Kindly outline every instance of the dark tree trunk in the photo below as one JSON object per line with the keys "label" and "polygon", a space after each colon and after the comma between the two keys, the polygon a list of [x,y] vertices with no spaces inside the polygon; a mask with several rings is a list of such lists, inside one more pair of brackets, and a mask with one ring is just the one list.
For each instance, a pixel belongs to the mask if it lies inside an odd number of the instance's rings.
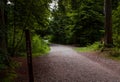
{"label": "dark tree trunk", "polygon": [[7,45],[7,23],[6,25],[7,21],[7,14],[5,9],[5,5],[7,1],[5,0],[1,0],[2,5],[1,3],[0,6],[3,6],[1,7],[0,8],[0,55],[3,55],[5,63],[4,61],[4,64],[9,65],[9,60],[7,47],[8,43]]}
{"label": "dark tree trunk", "polygon": [[[0,9],[0,51],[1,49],[2,53],[7,54],[7,38],[6,40],[7,36],[6,33],[7,35],[6,28],[7,30],[6,26],[7,28],[6,23],[6,19],[7,17],[6,16],[5,9],[6,8],[2,7]],[[0,1],[5,4],[6,1]]]}
{"label": "dark tree trunk", "polygon": [[32,54],[31,43],[31,39],[30,32],[27,28],[25,31],[26,43],[27,58],[28,68],[29,78],[29,82],[34,82],[33,70],[32,59]]}
{"label": "dark tree trunk", "polygon": [[104,0],[104,4],[105,14],[105,45],[104,43],[105,47],[112,47],[113,43],[112,34],[112,9],[111,0]]}
{"label": "dark tree trunk", "polygon": [[15,42],[16,44],[16,12],[15,14],[16,10],[16,1],[14,1],[14,14],[13,12],[14,17],[14,21],[13,32],[13,38],[12,47],[12,51],[11,55],[12,57],[16,55]]}

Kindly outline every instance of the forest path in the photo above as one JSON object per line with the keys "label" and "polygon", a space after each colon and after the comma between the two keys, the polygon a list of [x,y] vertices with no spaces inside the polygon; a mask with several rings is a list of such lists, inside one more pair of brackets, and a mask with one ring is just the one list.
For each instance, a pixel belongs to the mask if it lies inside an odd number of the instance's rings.
{"label": "forest path", "polygon": [[[101,56],[97,53],[90,53],[92,52],[84,53],[78,53],[71,48],[71,47],[59,45],[53,45],[52,47],[51,45],[51,50],[49,54],[45,56],[41,56],[39,57],[33,58],[34,77],[35,81],[33,82],[120,82],[120,62],[111,60],[112,59],[107,59],[103,57],[99,57]],[[15,58],[15,60],[19,61],[21,65],[16,71],[18,75],[18,76],[15,80],[15,82],[28,82],[28,74],[27,63],[26,58]]]}
{"label": "forest path", "polygon": [[40,57],[34,58],[33,62],[35,82],[120,82],[120,75],[113,71],[92,60],[86,57],[82,54],[80,54],[75,51],[70,47],[58,45],[54,45],[52,46],[51,47],[51,53],[50,51],[49,55]]}

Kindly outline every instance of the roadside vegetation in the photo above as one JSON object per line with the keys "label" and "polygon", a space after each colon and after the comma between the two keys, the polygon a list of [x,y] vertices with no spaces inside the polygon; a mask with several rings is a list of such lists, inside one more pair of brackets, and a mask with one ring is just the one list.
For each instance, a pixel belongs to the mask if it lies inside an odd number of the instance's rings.
{"label": "roadside vegetation", "polygon": [[25,30],[27,29],[30,31],[32,47],[32,51],[33,57],[44,55],[49,52],[50,49],[48,43],[47,44],[44,40],[44,36],[46,35],[46,30],[48,27],[49,19],[48,19],[50,14],[49,5],[50,2],[51,4],[51,0],[47,0],[46,2],[43,0],[36,1],[32,0],[28,1],[24,0],[20,1],[21,0],[0,0],[0,82],[14,82],[11,80],[17,76],[15,72],[16,67],[20,68],[18,67],[20,66],[19,62],[13,61],[14,58],[18,58],[21,57],[26,58],[26,47]]}
{"label": "roadside vegetation", "polygon": [[86,46],[87,47],[75,47],[74,49],[78,52],[86,52],[84,53],[88,52],[86,53],[93,52],[99,52],[99,55],[103,55],[101,56],[105,57],[115,60],[119,60],[120,62],[120,48],[116,47],[110,48],[104,48],[103,44],[102,44],[99,42],[95,42],[94,44]]}
{"label": "roadside vegetation", "polygon": [[[35,57],[45,55],[48,53],[49,53],[50,49],[49,45],[49,41],[47,42],[39,36],[37,35],[33,35],[31,42],[32,46],[31,44],[32,50],[32,56]],[[21,46],[22,50],[21,48],[19,55],[18,53],[17,56],[26,57],[26,45],[23,45],[26,43],[23,43],[21,44],[22,48]]]}
{"label": "roadside vegetation", "polygon": [[85,47],[79,47],[75,48],[76,51],[81,52],[89,52],[101,50],[103,46],[104,45],[100,44],[100,42],[96,42],[91,45],[89,45]]}
{"label": "roadside vegetation", "polygon": [[[12,67],[16,66],[16,64],[12,64],[11,59],[15,57],[26,57],[26,48],[25,31],[27,28],[30,32],[31,36],[32,49],[32,53],[34,57],[44,55],[50,51],[49,44],[49,40],[52,44],[53,43],[72,45],[76,45],[80,47],[81,48],[76,48],[77,51],[85,52],[101,50],[105,47],[112,47],[107,53],[111,56],[116,58],[120,58],[120,21],[120,1],[118,0],[111,0],[111,4],[107,4],[107,0],[44,0],[28,0],[30,1],[24,0],[1,0],[0,3],[0,56],[0,75],[2,75],[4,70],[10,71],[9,69]],[[104,28],[105,19],[106,17],[105,13],[111,13],[113,14],[107,17],[113,17],[113,20],[109,20],[105,23],[112,26],[107,26]],[[103,10],[104,8],[104,4],[109,5],[110,10],[112,6],[112,12],[108,12]],[[101,45],[101,39],[103,43]],[[110,22],[113,21],[112,23]],[[103,37],[106,36],[108,37]],[[106,45],[107,42],[107,46]]]}
{"label": "roadside vegetation", "polygon": [[[2,64],[1,62],[0,67],[0,77],[4,77],[2,78],[0,78],[0,81],[5,82],[13,82],[13,81],[17,76],[16,71],[15,73],[15,69],[19,68],[21,66],[20,62],[18,62],[14,60],[11,58],[7,61],[10,61],[8,63],[4,63],[5,61],[4,59]],[[47,54],[50,50],[50,48],[48,44],[50,43],[46,43],[42,38],[37,35],[35,35],[33,36],[31,42],[32,40],[32,56],[35,57],[46,55],[47,55]],[[16,58],[22,57],[27,59],[26,56],[27,58],[26,50],[26,46],[24,42],[26,41],[22,41],[21,46],[19,49],[19,50],[15,55]]]}
{"label": "roadside vegetation", "polygon": [[113,59],[116,60],[120,60],[120,35],[119,37],[120,33],[120,23],[118,21],[120,20],[119,16],[120,18],[120,13],[119,15],[120,11],[120,2],[117,0],[113,0],[115,1],[112,0],[112,19],[113,19],[112,22],[113,20],[112,26],[112,30],[113,34],[112,39],[113,37],[113,46],[110,48],[104,48],[104,45],[98,42],[96,44],[96,42],[90,45],[88,45],[85,47],[76,48],[75,50],[82,52],[99,51],[101,51],[101,55],[102,53],[103,55]]}

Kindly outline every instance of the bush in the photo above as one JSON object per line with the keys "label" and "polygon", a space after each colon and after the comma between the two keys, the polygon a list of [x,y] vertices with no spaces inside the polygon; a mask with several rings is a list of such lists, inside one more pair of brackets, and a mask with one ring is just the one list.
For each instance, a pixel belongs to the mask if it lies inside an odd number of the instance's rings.
{"label": "bush", "polygon": [[104,46],[99,42],[96,42],[91,45],[89,45],[85,47],[76,48],[76,50],[82,52],[86,52],[99,50]]}
{"label": "bush", "polygon": [[113,57],[119,57],[120,55],[120,49],[116,48],[114,48],[108,53]]}
{"label": "bush", "polygon": [[[117,8],[116,10],[113,10],[113,40],[114,40],[114,44],[116,47],[120,47],[120,36],[119,35],[120,35],[120,23],[119,22],[120,21],[120,14],[119,13],[120,13],[120,5]],[[119,3],[120,4],[120,3]]]}
{"label": "bush", "polygon": [[37,35],[35,35],[34,37],[33,35],[32,42],[32,52],[35,53],[45,53],[49,51],[48,43],[45,42],[42,38]]}
{"label": "bush", "polygon": [[[45,42],[42,38],[37,35],[33,35],[32,37],[31,35],[31,42],[32,52],[34,56],[36,53],[39,55],[46,53],[50,50],[50,49],[48,45],[49,44]],[[26,42],[25,38],[23,38],[19,46],[16,50],[17,50],[15,54],[17,56],[22,56],[26,55],[26,44],[25,46]]]}
{"label": "bush", "polygon": [[100,42],[96,42],[91,45],[88,45],[87,48],[88,48],[92,51],[101,50],[103,48],[103,44],[100,43]]}

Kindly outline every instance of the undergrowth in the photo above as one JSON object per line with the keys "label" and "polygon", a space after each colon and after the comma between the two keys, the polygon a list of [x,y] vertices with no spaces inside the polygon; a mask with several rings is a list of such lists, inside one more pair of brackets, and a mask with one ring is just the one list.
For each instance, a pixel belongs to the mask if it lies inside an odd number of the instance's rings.
{"label": "undergrowth", "polygon": [[99,50],[103,47],[102,43],[101,45],[100,42],[95,42],[94,44],[86,46],[87,47],[78,47],[74,49],[80,52],[87,52]]}
{"label": "undergrowth", "polygon": [[[34,35],[32,38],[31,42],[32,52],[32,56],[34,57],[44,55],[50,51],[49,43],[47,42],[37,35]],[[22,50],[21,48],[21,52],[19,56],[26,57],[26,48],[24,47],[26,47],[23,43],[24,49]]]}
{"label": "undergrowth", "polygon": [[[20,66],[20,64],[18,62],[14,61],[11,60],[9,63],[9,65],[6,65],[6,63],[7,63],[5,58],[7,57],[3,57],[6,55],[0,55],[0,82],[15,82],[13,81],[17,76],[17,75],[15,71],[16,68]],[[48,53],[50,51],[49,44],[45,42],[42,38],[37,35],[34,35],[31,40],[32,54],[33,57],[44,55]],[[20,56],[25,57],[26,57],[26,47],[24,39],[23,42],[22,41],[21,46],[18,53],[14,56],[18,57],[22,57]]]}
{"label": "undergrowth", "polygon": [[1,76],[3,78],[0,78],[0,82],[13,82],[14,80],[17,76],[16,72],[15,71],[16,68],[20,66],[20,64],[19,63],[15,61],[11,61],[8,67],[7,65],[6,68],[2,70],[0,70]]}
{"label": "undergrowth", "polygon": [[[101,44],[99,43],[101,42],[95,42],[94,44],[86,46],[87,47],[79,47],[75,48],[76,51],[81,52],[87,52],[98,51],[102,51],[101,54],[104,56],[114,60],[120,60],[120,49],[117,47],[110,48],[106,48],[102,47],[105,45]],[[102,50],[103,48],[103,51]]]}
{"label": "undergrowth", "polygon": [[120,49],[116,47],[114,48],[112,48],[107,51],[103,51],[103,54],[109,58],[115,60],[120,60]]}

